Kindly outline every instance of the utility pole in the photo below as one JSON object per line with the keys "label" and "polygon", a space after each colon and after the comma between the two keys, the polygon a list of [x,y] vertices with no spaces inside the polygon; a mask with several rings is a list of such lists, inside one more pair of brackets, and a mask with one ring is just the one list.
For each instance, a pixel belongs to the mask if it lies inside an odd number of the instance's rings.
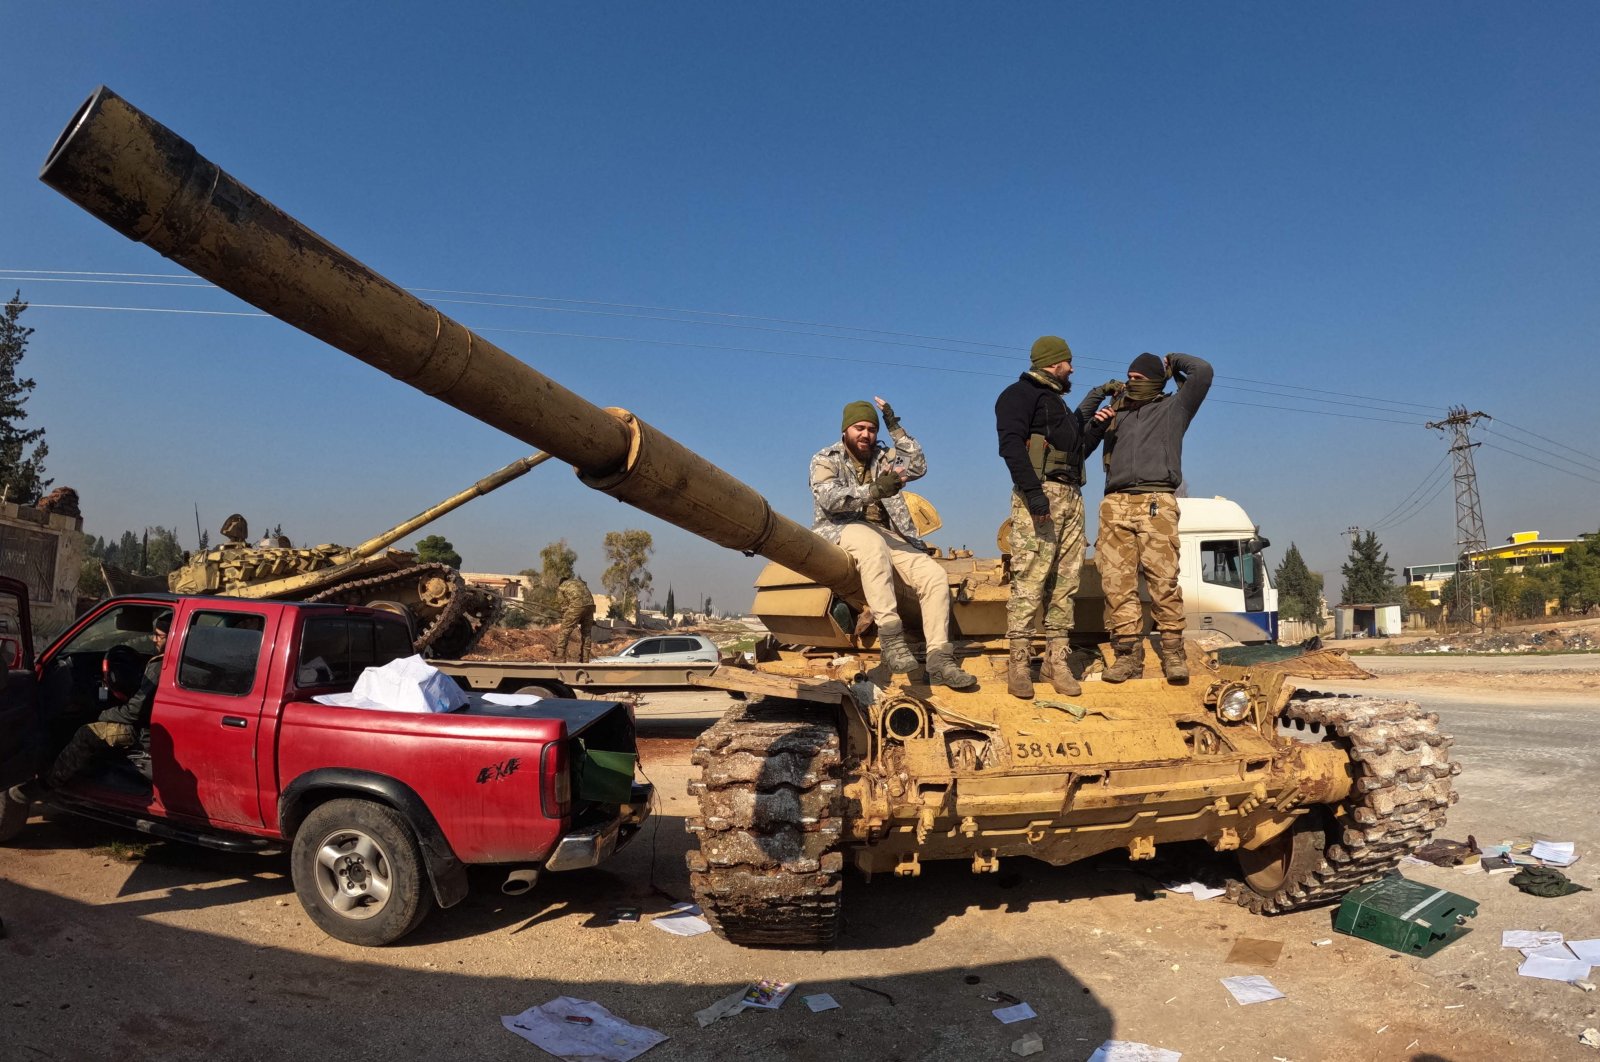
{"label": "utility pole", "polygon": [[1468,428],[1478,419],[1492,419],[1481,411],[1470,412],[1463,406],[1452,406],[1443,421],[1427,423],[1426,428],[1445,432],[1451,440],[1450,452],[1453,462],[1456,507],[1457,539],[1460,555],[1455,583],[1455,605],[1457,613],[1463,613],[1475,624],[1481,626],[1478,616],[1485,599],[1482,575],[1472,554],[1486,549],[1487,545],[1472,451],[1478,444],[1471,441]]}

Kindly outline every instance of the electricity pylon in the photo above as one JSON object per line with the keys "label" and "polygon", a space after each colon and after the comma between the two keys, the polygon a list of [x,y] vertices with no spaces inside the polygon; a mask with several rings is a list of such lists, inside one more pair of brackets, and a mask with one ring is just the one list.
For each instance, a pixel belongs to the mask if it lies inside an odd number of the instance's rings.
{"label": "electricity pylon", "polygon": [[1482,411],[1468,412],[1464,406],[1449,407],[1447,419],[1428,423],[1426,427],[1448,433],[1451,440],[1450,452],[1453,461],[1459,558],[1455,583],[1455,607],[1457,615],[1464,615],[1481,627],[1479,616],[1485,597],[1482,576],[1473,555],[1487,548],[1486,537],[1472,451],[1478,444],[1471,441],[1468,428],[1478,419],[1491,419]]}

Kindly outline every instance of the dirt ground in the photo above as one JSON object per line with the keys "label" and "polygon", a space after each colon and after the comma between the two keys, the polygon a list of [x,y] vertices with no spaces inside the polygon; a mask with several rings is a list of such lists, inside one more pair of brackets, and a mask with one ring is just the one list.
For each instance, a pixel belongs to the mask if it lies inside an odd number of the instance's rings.
{"label": "dirt ground", "polygon": [[[502,1029],[499,1018],[563,995],[598,1001],[628,1020],[671,1036],[645,1059],[722,1059],[731,1054],[800,1060],[1013,1058],[1009,1044],[1029,1031],[1044,1038],[1044,1059],[1084,1060],[1106,1038],[1147,1042],[1195,1059],[1293,1060],[1402,1059],[1417,1062],[1595,1058],[1575,1037],[1597,1019],[1597,997],[1569,985],[1517,977],[1516,954],[1498,946],[1502,928],[1561,929],[1572,939],[1600,937],[1600,907],[1592,893],[1546,901],[1515,892],[1504,878],[1428,866],[1406,867],[1407,876],[1480,902],[1470,932],[1429,959],[1410,958],[1332,931],[1330,908],[1264,920],[1219,900],[1201,902],[1161,890],[1162,867],[1107,857],[1064,869],[1011,860],[997,874],[972,876],[964,865],[931,864],[918,879],[846,877],[847,928],[839,947],[825,953],[738,949],[710,935],[674,938],[648,922],[688,892],[683,862],[691,738],[705,722],[682,703],[643,708],[644,766],[662,796],[653,825],[612,863],[596,871],[546,876],[529,895],[504,898],[493,871],[474,872],[472,895],[390,949],[360,949],[320,935],[298,907],[282,856],[230,855],[157,843],[125,862],[138,838],[79,820],[35,818],[14,847],[0,850],[0,1059],[277,1059],[328,1053],[347,1060],[423,1057],[530,1060],[549,1057]],[[1574,880],[1600,887],[1600,830],[1589,816],[1553,821],[1528,769],[1503,769],[1508,753],[1488,738],[1458,738],[1461,799],[1445,835],[1494,840],[1514,825],[1566,829],[1584,822]],[[747,1012],[700,1029],[691,1014],[761,976],[801,983],[778,1012]],[[1264,974],[1287,998],[1240,1008],[1220,986],[1221,976]],[[1509,711],[1541,717],[1559,709],[1582,730],[1590,707],[1570,695],[1525,693]],[[1281,941],[1282,954],[1270,968],[1226,961],[1241,937]],[[998,989],[1031,1003],[1038,1018],[1002,1026],[982,995]],[[1594,754],[1548,781],[1574,796]],[[811,1014],[798,995],[830,992],[841,1009]],[[619,904],[643,908],[644,923],[605,924]]]}

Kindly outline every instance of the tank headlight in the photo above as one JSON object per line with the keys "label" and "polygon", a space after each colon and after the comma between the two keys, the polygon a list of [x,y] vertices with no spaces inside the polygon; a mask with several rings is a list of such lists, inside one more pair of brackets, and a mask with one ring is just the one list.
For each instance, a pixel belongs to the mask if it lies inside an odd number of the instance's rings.
{"label": "tank headlight", "polygon": [[1250,716],[1251,708],[1251,698],[1247,690],[1240,688],[1236,688],[1223,696],[1218,703],[1217,709],[1219,717],[1225,722],[1236,723],[1243,721]]}

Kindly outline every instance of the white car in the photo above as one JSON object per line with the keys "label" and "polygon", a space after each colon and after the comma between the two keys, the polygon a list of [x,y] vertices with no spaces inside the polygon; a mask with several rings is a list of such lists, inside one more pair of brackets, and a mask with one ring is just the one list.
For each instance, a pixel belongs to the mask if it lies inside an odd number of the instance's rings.
{"label": "white car", "polygon": [[720,662],[720,653],[714,643],[704,636],[676,634],[649,636],[638,640],[617,654],[592,658],[591,663],[659,663]]}

